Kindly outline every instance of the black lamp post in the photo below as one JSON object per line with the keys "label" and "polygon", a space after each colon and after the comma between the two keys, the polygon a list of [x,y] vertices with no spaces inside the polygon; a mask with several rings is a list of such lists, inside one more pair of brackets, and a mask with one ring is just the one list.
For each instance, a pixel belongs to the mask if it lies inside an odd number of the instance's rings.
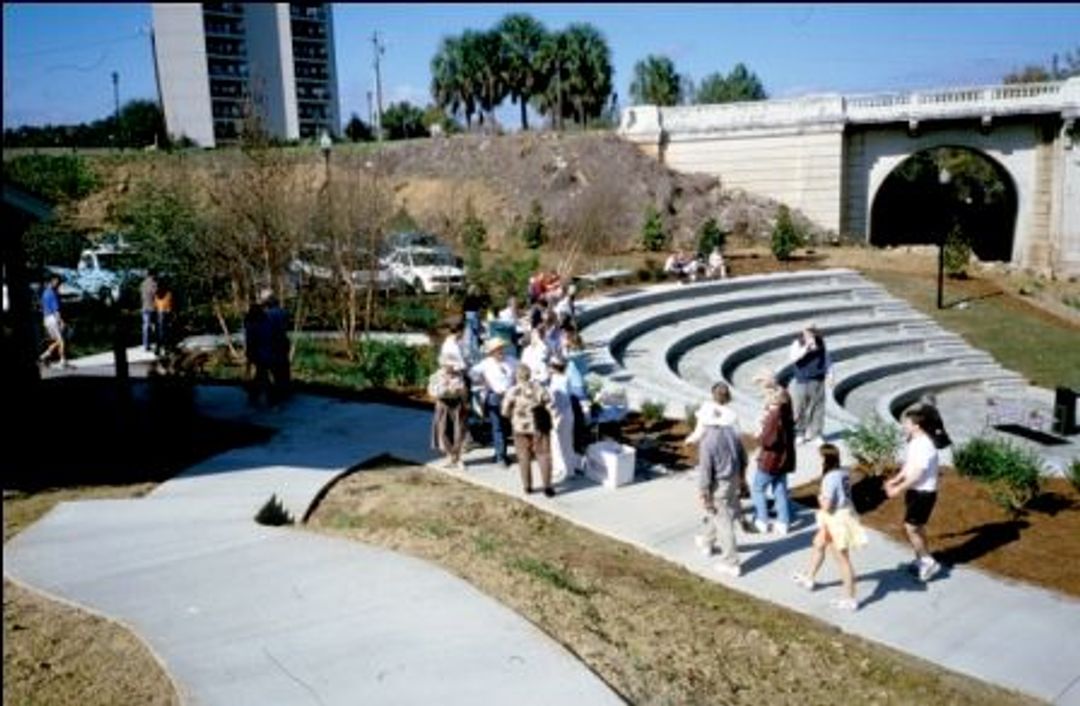
{"label": "black lamp post", "polygon": [[[937,310],[943,309],[944,254],[944,250],[947,237],[947,226],[944,222],[940,230],[939,242],[938,275],[937,292]],[[944,207],[947,203],[947,188],[951,181],[952,176],[947,168],[942,168],[939,173],[939,181],[942,187],[942,197],[941,202]]]}

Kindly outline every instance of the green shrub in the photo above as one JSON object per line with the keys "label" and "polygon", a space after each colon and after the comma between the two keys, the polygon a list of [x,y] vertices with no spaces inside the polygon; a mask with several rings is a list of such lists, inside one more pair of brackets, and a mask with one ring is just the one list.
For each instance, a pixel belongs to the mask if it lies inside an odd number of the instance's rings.
{"label": "green shrub", "polygon": [[702,225],[698,232],[698,240],[697,249],[699,256],[706,257],[711,253],[714,247],[718,247],[722,249],[725,243],[726,235],[719,227],[715,218],[710,217]]}
{"label": "green shrub", "polygon": [[881,475],[896,467],[896,460],[902,441],[901,430],[890,422],[881,419],[875,415],[868,421],[862,423],[852,430],[846,440],[849,448],[857,461],[868,469],[872,475]]}
{"label": "green shrub", "polygon": [[82,157],[75,155],[50,156],[44,155],[21,155],[5,162],[3,168],[5,178],[22,187],[51,201],[58,202],[83,198],[99,188],[102,181]]}
{"label": "green shrub", "polygon": [[665,405],[661,402],[647,400],[642,403],[640,413],[644,423],[648,427],[653,427],[664,418]]}
{"label": "green shrub", "polygon": [[476,213],[470,200],[466,206],[466,215],[462,225],[462,238],[464,246],[468,249],[484,249],[486,246],[487,230],[485,225]]}
{"label": "green shrub", "polygon": [[538,200],[533,200],[530,208],[530,212],[521,232],[522,241],[527,248],[534,250],[542,246],[546,241],[546,227],[541,205]]}
{"label": "green shrub", "polygon": [[771,241],[771,250],[778,261],[786,261],[790,258],[795,249],[804,245],[805,239],[800,231],[795,225],[791,217],[790,211],[786,205],[781,205],[778,211],[776,224],[773,229]]}
{"label": "green shrub", "polygon": [[969,240],[959,227],[955,226],[949,233],[945,242],[943,257],[945,274],[953,278],[965,278],[967,274],[967,268],[970,261],[972,250]]}
{"label": "green shrub", "polygon": [[269,500],[265,503],[255,516],[255,520],[258,524],[273,526],[279,526],[293,524],[294,520],[292,516],[277,497],[274,493]]}
{"label": "green shrub", "polygon": [[415,348],[402,343],[371,340],[363,340],[358,343],[358,372],[369,387],[423,387],[436,367],[433,350],[429,347]]}
{"label": "green shrub", "polygon": [[645,218],[642,229],[642,240],[644,248],[648,251],[653,252],[658,252],[664,250],[667,242],[667,235],[660,214],[654,206],[649,205],[645,213]]}
{"label": "green shrub", "polygon": [[988,485],[994,500],[1007,510],[1014,513],[1020,512],[1039,492],[1043,462],[1033,450],[1019,446],[1005,439],[977,437],[960,446],[953,453],[954,464],[960,474],[974,479]]}
{"label": "green shrub", "polygon": [[1080,491],[1080,457],[1072,459],[1066,471],[1066,477],[1076,490]]}

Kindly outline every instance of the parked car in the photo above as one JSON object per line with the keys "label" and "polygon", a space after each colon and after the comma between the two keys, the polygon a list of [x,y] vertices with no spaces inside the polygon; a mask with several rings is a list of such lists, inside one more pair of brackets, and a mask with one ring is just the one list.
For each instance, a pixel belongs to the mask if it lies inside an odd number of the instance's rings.
{"label": "parked car", "polygon": [[146,274],[146,269],[139,267],[138,253],[130,247],[121,245],[103,245],[82,250],[75,272],[74,282],[86,295],[107,303],[118,301],[125,292],[135,289]]}
{"label": "parked car", "polygon": [[[301,247],[297,254],[290,262],[288,267],[296,285],[303,286],[315,281],[331,282],[334,278],[335,262],[329,247],[321,243],[313,243]],[[397,287],[397,282],[387,267],[366,248],[357,248],[356,253],[344,259],[343,265],[351,268],[350,273],[353,282],[359,287],[365,287],[371,281],[373,270],[378,291],[389,291]]]}
{"label": "parked car", "polygon": [[389,235],[385,240],[384,254],[387,255],[397,249],[417,247],[424,248],[446,248],[447,246],[438,239],[435,235],[418,231],[403,231]]}
{"label": "parked car", "polygon": [[416,292],[428,293],[445,292],[459,289],[464,286],[464,272],[451,251],[441,247],[406,247],[395,249],[385,258],[385,262],[395,279]]}

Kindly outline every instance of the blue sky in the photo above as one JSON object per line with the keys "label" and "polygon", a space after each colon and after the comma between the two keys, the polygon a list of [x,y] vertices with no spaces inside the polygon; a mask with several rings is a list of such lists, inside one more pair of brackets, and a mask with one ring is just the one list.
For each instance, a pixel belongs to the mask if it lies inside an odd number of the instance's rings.
{"label": "blue sky", "polygon": [[[572,22],[590,22],[604,34],[613,53],[616,92],[625,107],[634,63],[651,53],[667,54],[681,71],[696,80],[713,71],[727,72],[739,60],[760,76],[771,96],[784,97],[820,92],[851,93],[998,82],[1002,74],[1030,63],[1047,63],[1051,55],[1080,47],[1080,4],[823,4],[706,5],[700,4],[520,4],[513,9],[530,13],[550,29],[560,29]],[[121,100],[155,97],[149,30],[150,4],[52,4],[4,3],[4,126],[79,122],[100,118],[113,110],[111,71],[119,71]],[[383,68],[384,105],[397,100],[427,103],[430,61],[442,37],[470,28],[487,29],[508,11],[509,4],[334,4],[335,38],[343,120],[353,111],[367,118],[366,92],[373,89],[371,32],[378,29],[386,47]],[[498,115],[510,127],[517,126],[516,109],[508,105]]]}

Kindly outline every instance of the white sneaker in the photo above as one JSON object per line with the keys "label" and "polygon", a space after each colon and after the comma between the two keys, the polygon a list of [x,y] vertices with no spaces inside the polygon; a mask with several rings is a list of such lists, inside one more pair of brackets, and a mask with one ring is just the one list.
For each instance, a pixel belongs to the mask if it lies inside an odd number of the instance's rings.
{"label": "white sneaker", "polygon": [[694,539],[695,544],[704,556],[709,557],[713,555],[713,544],[704,535],[695,535]]}
{"label": "white sneaker", "polygon": [[754,530],[758,533],[765,534],[769,532],[769,527],[767,523],[763,521],[755,519],[753,524]]}
{"label": "white sneaker", "polygon": [[940,571],[941,565],[931,558],[929,561],[922,563],[919,569],[918,577],[921,582],[927,582]]}
{"label": "white sneaker", "polygon": [[808,590],[813,591],[815,587],[815,581],[806,574],[802,572],[795,572],[792,577],[796,584]]}
{"label": "white sneaker", "polygon": [[778,536],[786,536],[789,532],[789,525],[779,522],[774,524],[774,533]]}
{"label": "white sneaker", "polygon": [[858,608],[858,603],[856,599],[850,598],[837,598],[830,601],[830,606],[835,609],[850,612],[855,612]]}
{"label": "white sneaker", "polygon": [[741,576],[741,567],[737,564],[732,564],[724,562],[717,562],[713,567],[716,572],[733,577],[737,577]]}

